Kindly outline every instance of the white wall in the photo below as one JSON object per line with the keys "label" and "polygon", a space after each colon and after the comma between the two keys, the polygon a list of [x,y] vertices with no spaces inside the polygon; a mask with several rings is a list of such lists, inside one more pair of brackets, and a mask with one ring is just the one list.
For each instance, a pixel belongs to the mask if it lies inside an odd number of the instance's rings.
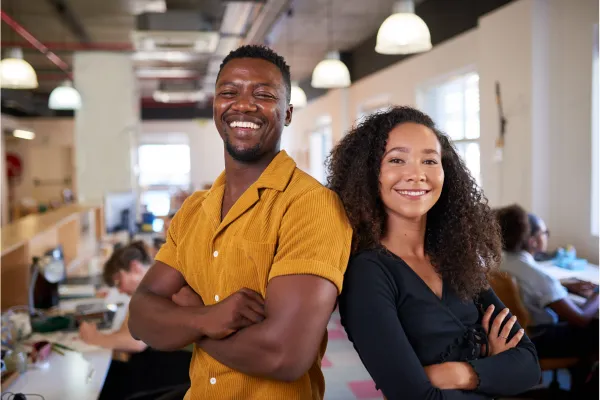
{"label": "white wall", "polygon": [[[317,118],[327,113],[334,120],[334,141],[341,137],[339,130],[353,124],[362,104],[380,101],[415,106],[419,88],[432,82],[474,68],[480,75],[481,115],[481,168],[483,188],[493,207],[516,202],[546,219],[552,233],[551,246],[574,244],[582,257],[598,263],[598,239],[590,234],[591,204],[591,104],[593,27],[598,21],[598,2],[594,0],[520,0],[508,4],[481,18],[478,27],[439,45],[429,52],[414,56],[354,83],[349,89],[331,91],[295,114],[291,127],[294,136],[290,150],[301,167],[308,168],[308,138]],[[495,145],[499,132],[499,118],[495,95],[495,81],[500,82],[504,111],[508,122],[502,162],[494,161]]]}
{"label": "white wall", "polygon": [[[27,140],[2,136],[5,147],[3,151],[17,154],[21,158],[23,167],[23,175],[13,186],[13,201],[18,202],[24,198],[31,198],[39,202],[61,201],[62,189],[67,188],[73,189],[76,185],[73,155],[74,151],[74,144],[73,133],[74,125],[72,119],[63,119],[55,118],[49,119],[39,118],[18,119],[2,115],[2,129],[26,128],[34,132],[37,136],[32,140]],[[34,179],[47,180],[63,179],[61,178],[72,177],[72,185],[52,185],[34,186]],[[3,180],[3,199],[8,196],[8,190],[4,190],[4,178]],[[3,167],[3,175],[6,169]]]}
{"label": "white wall", "polygon": [[591,185],[592,109],[591,105],[592,91],[592,65],[594,25],[598,23],[599,4],[597,0],[582,0],[566,2],[559,0],[549,0],[548,4],[551,14],[550,23],[551,43],[548,66],[549,80],[548,99],[550,108],[548,124],[549,166],[548,175],[551,180],[551,187],[547,195],[550,202],[549,226],[552,231],[551,243],[571,243],[577,248],[581,256],[598,261],[598,238],[590,235],[591,207]]}
{"label": "white wall", "polygon": [[191,158],[191,181],[195,190],[201,189],[204,185],[212,183],[224,168],[223,143],[211,119],[201,119],[197,120],[155,121],[146,121],[142,123],[140,141],[146,143],[168,143],[175,140],[182,144],[182,135],[190,146]]}

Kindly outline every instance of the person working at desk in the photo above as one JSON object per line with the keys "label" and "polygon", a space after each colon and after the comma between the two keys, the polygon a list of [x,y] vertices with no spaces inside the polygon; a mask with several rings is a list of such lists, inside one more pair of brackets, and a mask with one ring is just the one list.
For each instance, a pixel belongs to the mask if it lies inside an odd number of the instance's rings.
{"label": "person working at desk", "polygon": [[[587,282],[563,283],[544,271],[544,267],[535,261],[534,255],[547,250],[548,231],[543,220],[532,214],[528,214],[521,206],[513,205],[496,210],[497,217],[502,231],[504,251],[500,269],[516,278],[520,288],[522,301],[532,320],[529,330],[531,340],[535,345],[540,358],[580,357],[586,359],[590,356],[593,363],[598,355],[598,309],[599,305],[598,286]],[[581,368],[583,372],[571,371],[573,387],[582,382],[590,368]],[[569,291],[587,298],[583,306],[578,306],[568,295]]]}
{"label": "person working at desk", "polygon": [[[327,342],[326,327],[341,289],[350,251],[352,232],[342,205],[337,195],[297,168],[295,162],[279,147],[283,128],[291,123],[293,107],[290,103],[290,70],[283,58],[267,47],[248,45],[234,50],[223,60],[217,79],[213,108],[215,125],[224,143],[225,170],[217,179],[210,190],[196,192],[186,200],[173,219],[164,245],[131,300],[129,325],[132,334],[154,347],[167,350],[181,347],[195,342],[194,355],[190,368],[192,383],[186,400],[256,399],[316,400],[324,397],[325,385],[321,364]],[[200,295],[202,303],[195,307],[178,307],[170,298],[187,284]]]}
{"label": "person working at desk", "polygon": [[[170,352],[161,352],[150,349],[144,342],[134,339],[129,330],[126,318],[120,329],[113,333],[103,333],[97,330],[96,325],[84,322],[80,324],[79,331],[80,337],[85,343],[132,354],[127,362],[113,360],[110,368],[101,394],[100,399],[121,399],[138,392],[153,390],[176,385],[189,383],[188,367],[191,360],[192,352],[183,350]],[[104,265],[103,277],[106,284],[112,287],[117,287],[120,292],[128,295],[132,295],[140,283],[152,261],[146,246],[141,240],[118,248]],[[186,300],[178,301],[181,295],[177,294],[173,299],[184,306]]]}

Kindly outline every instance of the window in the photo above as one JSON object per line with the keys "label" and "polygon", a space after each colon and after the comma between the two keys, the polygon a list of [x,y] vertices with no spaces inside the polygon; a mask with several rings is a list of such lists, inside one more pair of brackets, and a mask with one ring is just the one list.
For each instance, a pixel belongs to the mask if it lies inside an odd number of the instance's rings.
{"label": "window", "polygon": [[138,150],[139,176],[139,184],[141,188],[141,204],[146,205],[149,211],[158,216],[167,216],[171,210],[171,196],[179,188],[187,189],[190,184],[190,147],[186,144],[142,144]]}
{"label": "window", "polygon": [[459,154],[463,159],[477,183],[481,185],[480,156],[480,147],[479,143],[480,133],[480,122],[479,77],[477,73],[470,72],[424,89],[419,94],[419,107],[433,118],[439,128],[452,139]]}
{"label": "window", "polygon": [[599,131],[599,91],[599,70],[600,66],[598,62],[599,51],[598,40],[598,26],[596,23],[594,31],[594,45],[592,63],[593,70],[592,71],[592,175],[591,222],[591,233],[597,237],[599,234],[599,218],[600,196],[599,191],[600,181],[600,156],[598,148],[600,144]]}
{"label": "window", "polygon": [[316,179],[324,185],[326,182],[326,177],[325,162],[332,148],[332,137],[331,118],[328,116],[323,116],[317,122],[317,128],[310,134],[309,151],[309,162],[310,174]]}

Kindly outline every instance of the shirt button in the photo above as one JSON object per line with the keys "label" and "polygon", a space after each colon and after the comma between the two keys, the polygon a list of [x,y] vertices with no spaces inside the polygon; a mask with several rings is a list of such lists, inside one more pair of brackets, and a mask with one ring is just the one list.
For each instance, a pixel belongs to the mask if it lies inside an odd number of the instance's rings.
{"label": "shirt button", "polygon": [[218,251],[214,251],[213,256],[214,257],[216,258],[218,256],[219,252]]}
{"label": "shirt button", "polygon": [[215,383],[216,385],[216,378],[212,377],[211,379],[210,377],[210,384],[214,385]]}
{"label": "shirt button", "polygon": [[214,299],[215,299],[216,302],[218,302],[220,298],[219,295],[215,295]]}

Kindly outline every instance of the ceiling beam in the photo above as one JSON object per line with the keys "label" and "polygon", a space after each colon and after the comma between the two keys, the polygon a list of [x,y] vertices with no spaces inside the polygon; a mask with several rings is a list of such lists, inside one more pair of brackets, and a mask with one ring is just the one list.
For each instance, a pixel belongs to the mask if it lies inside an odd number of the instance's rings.
{"label": "ceiling beam", "polygon": [[52,6],[59,16],[63,23],[74,35],[80,43],[87,43],[91,42],[91,38],[81,22],[75,15],[71,7],[67,4],[65,0],[47,0],[50,5]]}

